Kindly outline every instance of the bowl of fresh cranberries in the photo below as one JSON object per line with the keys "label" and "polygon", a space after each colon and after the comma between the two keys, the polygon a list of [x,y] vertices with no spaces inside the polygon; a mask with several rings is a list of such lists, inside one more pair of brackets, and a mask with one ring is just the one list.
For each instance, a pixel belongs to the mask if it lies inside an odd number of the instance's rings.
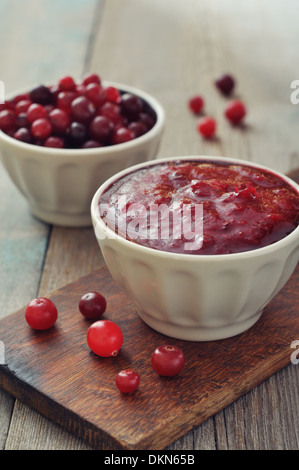
{"label": "bowl of fresh cranberries", "polygon": [[202,341],[216,340],[234,336],[243,332],[254,325],[260,317],[264,308],[282,288],[295,269],[299,256],[299,187],[294,181],[276,171],[254,163],[236,159],[205,156],[186,156],[141,163],[121,172],[106,181],[96,192],[92,200],[91,211],[95,235],[111,275],[133,301],[140,316],[149,326],[163,334],[183,340]]}
{"label": "bowl of fresh cranberries", "polygon": [[34,86],[10,94],[0,106],[0,153],[3,164],[14,183],[28,201],[31,212],[40,219],[48,223],[69,226],[91,226],[90,205],[93,194],[102,183],[114,174],[132,165],[155,158],[164,129],[165,115],[162,105],[151,95],[133,87],[117,83],[102,81],[98,74],[90,73],[76,81],[70,76],[62,77],[56,84]]}

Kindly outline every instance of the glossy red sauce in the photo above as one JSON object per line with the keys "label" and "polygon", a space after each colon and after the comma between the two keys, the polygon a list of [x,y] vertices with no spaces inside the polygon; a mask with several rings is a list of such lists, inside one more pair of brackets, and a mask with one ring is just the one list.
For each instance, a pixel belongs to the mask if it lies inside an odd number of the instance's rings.
{"label": "glossy red sauce", "polygon": [[[101,196],[100,204],[102,217],[110,228],[116,228],[117,233],[136,243],[158,250],[179,253],[202,254],[225,254],[248,251],[272,244],[290,234],[299,224],[299,193],[283,179],[270,172],[246,166],[222,163],[177,161],[172,163],[161,163],[136,171],[117,181]],[[190,250],[186,244],[189,240],[181,226],[179,231],[177,217],[188,204],[191,208],[191,227],[194,232],[194,240],[202,234],[196,231],[195,217],[199,214],[193,209],[198,205],[202,205],[203,211],[202,227],[203,231],[203,241],[199,248]],[[168,217],[170,225],[169,233],[165,238],[165,232],[161,235],[162,218],[150,218],[150,209],[154,205],[165,204],[172,216]],[[151,229],[157,229],[155,238],[149,235]],[[142,205],[141,209],[134,205]],[[108,216],[106,210],[109,206]]]}

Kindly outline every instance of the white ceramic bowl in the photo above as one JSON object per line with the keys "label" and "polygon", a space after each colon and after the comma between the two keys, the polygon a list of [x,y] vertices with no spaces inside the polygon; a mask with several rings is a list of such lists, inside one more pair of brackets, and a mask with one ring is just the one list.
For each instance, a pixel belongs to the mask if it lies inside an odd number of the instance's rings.
{"label": "white ceramic bowl", "polygon": [[[130,166],[155,158],[164,129],[165,119],[164,109],[156,99],[147,93],[133,87],[113,82],[102,82],[106,86],[113,86],[123,91],[134,94],[146,101],[155,112],[157,117],[156,122],[152,129],[145,134],[131,141],[107,147],[88,149],[54,149],[23,143],[10,137],[0,130],[0,157],[5,168],[16,186],[28,201],[31,212],[41,220],[51,224],[77,227],[91,225],[90,208],[90,203],[95,192],[100,185],[114,174]],[[23,92],[27,92],[30,88],[16,91],[5,99],[10,99]]]}
{"label": "white ceramic bowl", "polygon": [[[261,316],[263,309],[285,284],[296,267],[299,256],[299,226],[288,236],[272,245],[246,252],[220,255],[202,255],[178,254],[152,249],[137,244],[117,235],[105,225],[99,213],[98,203],[105,190],[115,181],[131,172],[149,165],[155,165],[161,161],[188,160],[200,160],[221,161],[219,157],[196,156],[158,160],[139,165],[121,172],[108,180],[95,193],[91,206],[91,211],[95,234],[108,268],[113,278],[124,290],[134,303],[141,318],[153,329],[168,336],[184,340],[201,341],[216,340],[236,335],[250,328]],[[222,161],[243,164],[264,169],[265,167],[240,160],[222,159]],[[298,184],[275,171],[269,170],[282,178],[299,191]]]}

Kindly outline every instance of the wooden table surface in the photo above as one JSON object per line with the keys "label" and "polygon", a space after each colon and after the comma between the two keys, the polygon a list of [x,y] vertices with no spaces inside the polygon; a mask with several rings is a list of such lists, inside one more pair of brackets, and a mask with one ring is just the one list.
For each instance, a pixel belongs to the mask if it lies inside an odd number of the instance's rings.
{"label": "wooden table surface", "polygon": [[[65,74],[80,77],[86,71],[98,72],[104,79],[122,82],[139,87],[155,95],[164,105],[167,115],[167,126],[158,157],[202,154],[231,156],[263,164],[285,173],[299,166],[299,107],[290,102],[290,83],[298,78],[299,9],[297,0],[242,0],[72,0],[0,0],[0,77],[9,92],[33,83],[53,82]],[[0,166],[0,188],[1,194],[0,217],[0,318],[20,308],[37,295],[44,295],[100,267],[102,260],[92,229],[75,229],[50,226],[30,216],[26,202],[10,181],[4,169]],[[294,450],[299,448],[298,392],[299,382],[299,365],[290,365],[170,446],[169,449],[182,450],[220,449],[225,450],[265,449]],[[86,445],[0,389],[0,449],[58,449],[88,449]],[[223,110],[227,101],[216,92],[212,81],[223,72],[233,73],[238,82],[236,94],[247,103],[248,113],[245,127],[233,130],[223,118]],[[196,132],[196,118],[189,113],[186,104],[189,97],[196,93],[202,94],[206,101],[206,112],[216,117],[218,124],[217,139],[204,142]]]}

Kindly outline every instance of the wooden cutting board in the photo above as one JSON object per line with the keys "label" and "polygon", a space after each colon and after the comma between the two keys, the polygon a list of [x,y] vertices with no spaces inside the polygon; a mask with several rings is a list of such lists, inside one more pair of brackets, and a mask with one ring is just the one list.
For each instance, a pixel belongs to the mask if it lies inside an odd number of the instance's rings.
{"label": "wooden cutting board", "polygon": [[[231,403],[290,362],[292,341],[299,339],[299,298],[298,294],[299,266],[284,288],[268,306],[260,319],[251,329],[233,338],[203,343],[187,342],[168,338],[152,330],[139,319],[134,307],[123,292],[118,288],[105,267],[49,295],[59,309],[59,318],[57,324],[47,332],[35,332],[24,321],[24,308],[0,321],[0,339],[5,345],[5,365],[0,366],[0,386],[20,400],[84,440],[96,449],[162,449]],[[86,333],[90,323],[78,312],[78,303],[81,296],[91,290],[98,290],[106,296],[108,305],[105,317],[118,323],[124,332],[124,344],[118,357],[105,359],[97,357],[90,351],[86,342]],[[176,378],[160,378],[151,368],[150,359],[154,348],[165,343],[174,344],[182,348],[186,357],[186,366]],[[120,393],[114,384],[115,375],[119,370],[130,367],[138,371],[141,377],[140,389],[133,395],[127,396]]]}

